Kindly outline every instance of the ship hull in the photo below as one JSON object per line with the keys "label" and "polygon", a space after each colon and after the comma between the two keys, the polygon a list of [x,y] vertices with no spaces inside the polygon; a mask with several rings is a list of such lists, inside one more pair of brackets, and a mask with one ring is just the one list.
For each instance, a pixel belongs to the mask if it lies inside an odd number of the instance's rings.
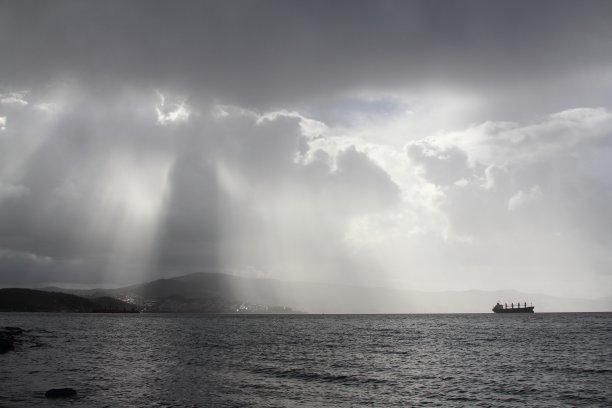
{"label": "ship hull", "polygon": [[531,307],[513,308],[509,308],[493,310],[495,314],[496,313],[534,313],[534,308],[532,305]]}

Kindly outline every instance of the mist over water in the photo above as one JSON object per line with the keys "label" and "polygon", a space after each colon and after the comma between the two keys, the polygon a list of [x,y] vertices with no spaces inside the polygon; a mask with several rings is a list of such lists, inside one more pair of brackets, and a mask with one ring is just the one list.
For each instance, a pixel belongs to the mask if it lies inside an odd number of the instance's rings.
{"label": "mist over water", "polygon": [[[125,407],[155,406],[298,407],[327,406],[431,406],[450,407],[495,406],[512,407],[573,406],[606,407],[612,405],[612,348],[612,314],[582,314],[492,315],[305,315],[283,316],[153,315],[0,314],[0,326],[10,325],[25,328],[31,341],[25,342],[14,351],[0,356],[0,407],[52,406]],[[79,393],[76,399],[49,401],[43,397],[47,388],[72,387]]]}

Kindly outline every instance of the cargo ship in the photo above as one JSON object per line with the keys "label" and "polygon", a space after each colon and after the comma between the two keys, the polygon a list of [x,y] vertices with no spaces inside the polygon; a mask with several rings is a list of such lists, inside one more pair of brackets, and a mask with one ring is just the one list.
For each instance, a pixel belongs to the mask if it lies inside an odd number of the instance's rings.
{"label": "cargo ship", "polygon": [[493,307],[492,311],[495,313],[534,313],[534,305],[528,306],[525,301],[524,304],[518,303],[511,303],[509,308],[507,303],[503,305],[497,301],[497,304]]}

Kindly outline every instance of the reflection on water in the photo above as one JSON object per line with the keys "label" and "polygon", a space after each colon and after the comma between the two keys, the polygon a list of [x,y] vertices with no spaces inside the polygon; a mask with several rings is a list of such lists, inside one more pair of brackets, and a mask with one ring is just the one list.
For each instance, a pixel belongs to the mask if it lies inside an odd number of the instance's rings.
{"label": "reflection on water", "polygon": [[[0,356],[0,406],[208,406],[444,406],[612,406],[612,314],[459,315],[269,316],[12,314],[0,314],[0,326],[19,326],[28,330],[26,341],[16,350]],[[47,401],[43,394],[48,388],[71,387],[78,391],[77,399]]]}

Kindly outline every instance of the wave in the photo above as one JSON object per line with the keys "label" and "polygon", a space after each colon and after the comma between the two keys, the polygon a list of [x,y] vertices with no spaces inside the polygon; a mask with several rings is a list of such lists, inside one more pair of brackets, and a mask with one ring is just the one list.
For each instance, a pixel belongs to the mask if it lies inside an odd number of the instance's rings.
{"label": "wave", "polygon": [[326,372],[319,373],[305,370],[303,369],[284,369],[276,367],[260,367],[249,370],[250,371],[257,374],[263,374],[279,378],[328,383],[340,383],[350,385],[375,384],[388,384],[392,382],[386,379],[372,378],[369,377],[365,378],[360,376],[343,374],[337,374]]}

